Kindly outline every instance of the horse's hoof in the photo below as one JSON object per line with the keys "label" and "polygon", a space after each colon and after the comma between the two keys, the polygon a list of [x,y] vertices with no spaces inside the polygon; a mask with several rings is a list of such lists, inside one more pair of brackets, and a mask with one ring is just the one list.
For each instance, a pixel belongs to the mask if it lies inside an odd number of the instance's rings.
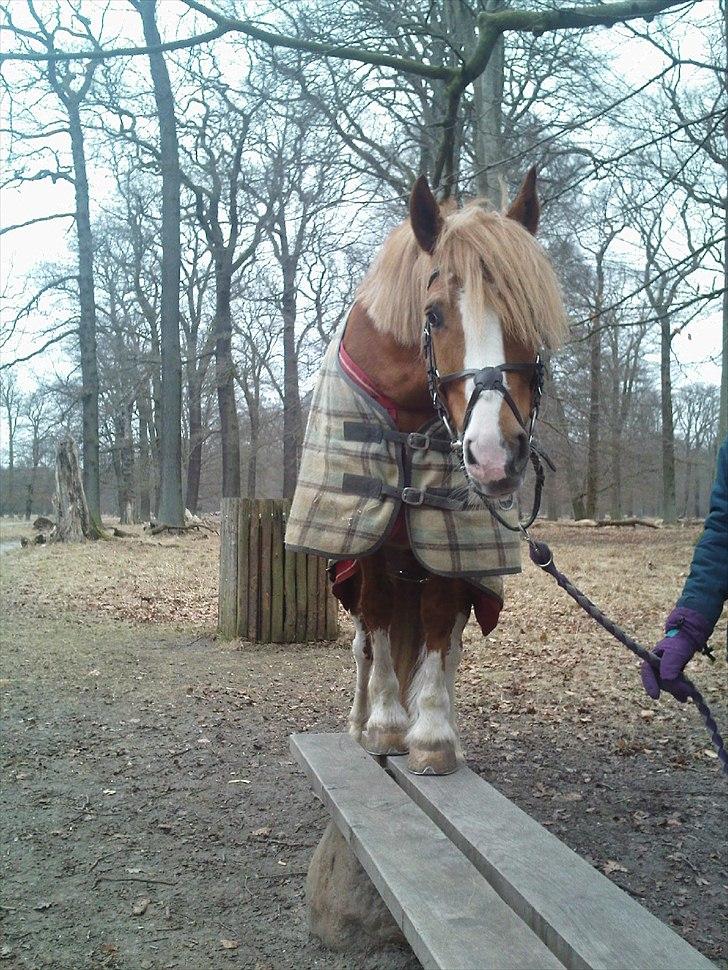
{"label": "horse's hoof", "polygon": [[403,733],[395,730],[371,728],[366,730],[361,736],[361,744],[368,753],[379,756],[391,756],[407,754],[408,748]]}
{"label": "horse's hoof", "polygon": [[420,746],[411,746],[408,757],[407,768],[411,773],[419,775],[446,775],[456,772],[458,765],[454,743],[446,742],[440,746],[431,749]]}

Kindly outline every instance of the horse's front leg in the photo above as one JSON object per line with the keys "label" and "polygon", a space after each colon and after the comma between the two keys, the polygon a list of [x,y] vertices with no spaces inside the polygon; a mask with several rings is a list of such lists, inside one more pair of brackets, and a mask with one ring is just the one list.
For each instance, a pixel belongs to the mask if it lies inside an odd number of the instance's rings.
{"label": "horse's front leg", "polygon": [[363,730],[369,715],[369,706],[368,695],[370,674],[372,665],[372,652],[370,639],[367,635],[360,617],[354,616],[355,635],[352,645],[352,650],[356,666],[356,682],[354,698],[349,718],[349,734],[357,741],[361,741]]}
{"label": "horse's front leg", "polygon": [[381,755],[406,753],[405,736],[409,721],[407,714],[400,700],[400,686],[393,663],[390,636],[394,604],[394,587],[386,572],[386,565],[382,556],[375,555],[361,560],[362,586],[360,611],[371,647],[372,659],[368,693],[369,707],[369,716],[362,740],[363,747],[371,753]]}
{"label": "horse's front leg", "polygon": [[406,739],[409,748],[408,767],[413,773],[442,775],[455,772],[461,751],[454,720],[454,677],[460,653],[462,631],[469,615],[470,603],[466,586],[462,581],[433,576],[427,582],[422,595],[422,618],[425,640],[417,669],[413,678],[409,694],[410,713],[413,720]]}

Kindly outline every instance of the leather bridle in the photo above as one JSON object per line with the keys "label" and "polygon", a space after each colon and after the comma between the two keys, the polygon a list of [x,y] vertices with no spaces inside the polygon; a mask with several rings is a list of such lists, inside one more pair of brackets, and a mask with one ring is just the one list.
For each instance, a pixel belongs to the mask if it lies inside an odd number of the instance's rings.
{"label": "leather bridle", "polygon": [[[537,353],[534,361],[523,363],[505,363],[494,366],[466,369],[441,376],[437,366],[431,324],[428,316],[423,326],[422,345],[426,364],[428,386],[434,409],[449,435],[453,450],[462,449],[464,435],[476,404],[481,394],[486,391],[497,391],[503,398],[519,425],[528,437],[529,456],[536,475],[533,510],[528,519],[515,528],[498,514],[490,500],[483,496],[493,516],[503,525],[512,531],[522,531],[530,526],[538,515],[545,476],[541,458],[555,471],[549,458],[534,441],[534,432],[540,409],[545,379],[545,367],[541,358]],[[464,414],[462,436],[457,433],[442,387],[460,380],[469,379],[473,380],[474,386]],[[531,406],[528,416],[524,418],[505,384],[504,377],[508,373],[530,374]],[[439,271],[434,271],[428,283],[428,288],[439,275]]]}

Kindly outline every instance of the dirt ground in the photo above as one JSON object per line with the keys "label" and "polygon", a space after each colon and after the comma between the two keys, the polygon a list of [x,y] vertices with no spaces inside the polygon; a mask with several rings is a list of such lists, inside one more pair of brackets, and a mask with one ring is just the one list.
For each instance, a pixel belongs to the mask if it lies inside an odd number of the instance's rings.
{"label": "dirt ground", "polygon": [[[411,955],[400,951],[349,958],[327,952],[307,936],[303,892],[305,868],[327,819],[286,748],[291,731],[342,729],[353,684],[347,621],[338,643],[286,648],[216,642],[217,536],[201,533],[173,539],[134,538],[68,548],[42,547],[7,552],[0,560],[2,619],[2,966],[30,968],[288,968],[396,970],[418,966]],[[523,576],[509,580],[504,620],[485,642],[470,624],[458,687],[461,727],[470,765],[723,968],[728,968],[728,790],[694,709],[671,702],[651,703],[640,690],[636,663],[589,621],[550,580],[528,565]],[[553,544],[558,563],[586,592],[646,644],[652,643],[683,582],[697,529],[599,529],[546,525],[539,533]],[[725,620],[714,637],[717,663],[697,659],[691,669],[722,726],[727,727]]]}

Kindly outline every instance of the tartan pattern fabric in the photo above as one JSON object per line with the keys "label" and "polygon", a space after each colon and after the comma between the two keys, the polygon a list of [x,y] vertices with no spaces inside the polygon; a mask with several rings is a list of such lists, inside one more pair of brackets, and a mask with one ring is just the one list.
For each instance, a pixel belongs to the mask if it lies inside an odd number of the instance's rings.
{"label": "tartan pattern fabric", "polygon": [[[344,422],[378,426],[383,430],[396,428],[388,412],[352,381],[339,364],[340,333],[328,347],[313,395],[303,445],[301,467],[286,530],[286,545],[292,549],[316,553],[334,559],[360,558],[374,552],[384,543],[404,503],[398,498],[346,494],[342,489],[344,475],[364,476],[401,491],[406,486],[430,490],[441,495],[465,495],[466,480],[457,453],[410,449],[390,440],[356,441],[345,438]],[[426,569],[436,574],[465,578],[479,587],[502,597],[501,575],[520,572],[520,535],[506,531],[488,512],[484,506],[453,511],[422,505],[404,505],[412,551]],[[439,420],[433,420],[420,430],[441,438],[448,437]],[[516,521],[516,512],[504,514]]]}

